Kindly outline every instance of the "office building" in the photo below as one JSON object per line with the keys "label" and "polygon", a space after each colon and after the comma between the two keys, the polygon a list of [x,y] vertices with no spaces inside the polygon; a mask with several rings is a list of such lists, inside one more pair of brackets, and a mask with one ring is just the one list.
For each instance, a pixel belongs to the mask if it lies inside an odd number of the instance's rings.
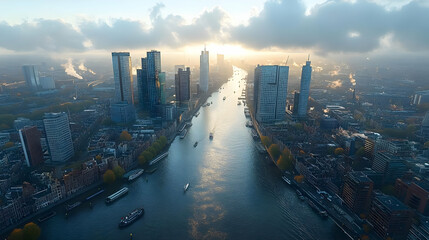
{"label": "office building", "polygon": [[373,186],[373,181],[366,175],[362,172],[350,172],[345,176],[344,183],[342,193],[342,198],[344,202],[350,210],[357,214],[368,213],[371,201]]}
{"label": "office building", "polygon": [[384,195],[376,195],[372,202],[370,209],[369,216],[369,220],[373,226],[373,229],[378,236],[382,239],[386,239],[389,237],[393,239],[406,239],[410,228],[412,223],[413,211],[406,206],[401,202],[393,196]]}
{"label": "office building", "polygon": [[41,134],[39,130],[34,126],[30,126],[19,130],[19,134],[24,154],[25,158],[26,164],[29,167],[34,167],[39,165],[43,163],[43,154],[40,137],[41,139]]}
{"label": "office building", "polygon": [[429,90],[423,90],[425,91],[420,91],[416,92],[413,96],[413,101],[411,102],[415,105],[419,105],[422,104],[429,103]]}
{"label": "office building", "polygon": [[289,67],[285,66],[272,65],[260,66],[255,69],[254,82],[254,99],[256,119],[260,122],[267,122],[280,121],[284,120],[286,113],[286,104],[287,90]]}
{"label": "office building", "polygon": [[174,72],[177,73],[179,68],[184,69],[185,69],[185,65],[175,65],[174,68]]}
{"label": "office building", "polygon": [[297,110],[298,117],[305,117],[307,114],[308,104],[308,100],[310,91],[311,75],[312,72],[311,61],[306,61],[306,65],[303,66],[302,69],[301,81],[300,90],[299,96],[298,111]]}
{"label": "office building", "polygon": [[74,154],[73,144],[72,139],[71,132],[69,124],[69,119],[66,113],[62,112],[63,113],[45,113],[43,121],[47,140],[52,162],[56,162],[58,163],[65,162],[71,158]]}
{"label": "office building", "polygon": [[129,104],[126,102],[121,102],[117,103],[111,104],[111,108],[110,111],[111,115],[111,119],[113,122],[120,123],[129,123],[134,122],[136,117],[135,114],[135,109],[133,105]]}
{"label": "office building", "polygon": [[428,111],[425,115],[425,116],[421,124],[421,134],[425,139],[429,139],[429,113]]}
{"label": "office building", "polygon": [[175,75],[175,87],[176,101],[178,102],[182,102],[189,101],[190,99],[191,94],[190,87],[190,76],[191,72],[189,67],[187,67],[186,70],[183,68],[179,68],[176,74]]}
{"label": "office building", "polygon": [[131,58],[129,52],[112,52],[112,59],[115,89],[114,103],[121,102],[126,102],[129,104],[134,104],[133,82],[132,69]]}
{"label": "office building", "polygon": [[203,93],[207,93],[208,92],[209,82],[209,51],[205,50],[207,49],[205,47],[203,51],[201,51],[200,60],[200,76],[199,87],[199,91]]}
{"label": "office building", "polygon": [[40,80],[40,87],[45,90],[55,89],[55,83],[52,76],[43,76],[39,78]]}
{"label": "office building", "polygon": [[39,74],[38,67],[34,65],[25,65],[22,67],[26,82],[27,86],[31,88],[35,89],[39,88],[40,84]]}
{"label": "office building", "polygon": [[159,89],[158,87],[159,95],[159,101],[161,105],[166,104],[165,83],[166,85],[166,76],[165,72],[160,72],[159,75]]}
{"label": "office building", "polygon": [[397,179],[395,183],[395,196],[405,204],[411,208],[416,209],[420,213],[426,216],[429,216],[429,181],[424,179],[421,180],[416,178],[411,181],[409,181],[402,179]]}
{"label": "office building", "polygon": [[377,172],[383,174],[383,182],[386,184],[393,184],[396,180],[397,178],[401,178],[405,173],[408,170],[406,165],[405,165],[404,161],[401,157],[395,156],[389,153],[385,152],[377,152],[375,155],[374,161],[373,162],[372,169]]}

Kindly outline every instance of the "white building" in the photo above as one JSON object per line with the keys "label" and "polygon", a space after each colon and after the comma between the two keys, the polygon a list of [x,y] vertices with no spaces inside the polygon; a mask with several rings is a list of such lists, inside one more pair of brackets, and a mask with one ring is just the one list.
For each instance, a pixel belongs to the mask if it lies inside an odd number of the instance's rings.
{"label": "white building", "polygon": [[273,66],[258,66],[255,70],[254,89],[254,98],[256,114],[256,119],[261,122],[267,122],[280,121],[284,120],[286,113],[286,106],[287,90],[289,67],[285,66],[271,65]]}
{"label": "white building", "polygon": [[310,66],[311,62],[312,61],[306,61],[306,65],[303,66],[302,70],[301,81],[299,99],[298,105],[298,109],[297,113],[299,117],[305,117],[307,114],[308,105],[308,101],[310,90],[312,67]]}
{"label": "white building", "polygon": [[115,87],[115,91],[114,102],[126,102],[129,104],[134,104],[133,84],[132,67],[131,58],[129,52],[112,52],[112,59],[114,78]]}
{"label": "white building", "polygon": [[208,50],[207,52],[205,47],[203,51],[201,51],[200,60],[200,75],[199,90],[204,93],[208,92],[209,80],[209,52]]}
{"label": "white building", "polygon": [[64,162],[70,159],[74,154],[73,144],[72,139],[68,116],[63,112],[61,113],[45,113],[43,121],[45,129],[49,150],[51,156],[52,162]]}

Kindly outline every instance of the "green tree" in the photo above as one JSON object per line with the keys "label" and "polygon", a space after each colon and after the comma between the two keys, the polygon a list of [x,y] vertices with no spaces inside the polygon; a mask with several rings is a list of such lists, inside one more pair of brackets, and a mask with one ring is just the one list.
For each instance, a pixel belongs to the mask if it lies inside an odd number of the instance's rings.
{"label": "green tree", "polygon": [[271,145],[268,150],[270,154],[274,159],[278,159],[281,153],[279,146],[276,144],[271,144]]}
{"label": "green tree", "polygon": [[159,139],[159,140],[161,144],[161,146],[165,146],[167,143],[167,138],[165,136],[161,136]]}
{"label": "green tree", "polygon": [[15,229],[14,229],[10,234],[7,239],[8,240],[24,240],[23,230],[19,228]]}
{"label": "green tree", "polygon": [[424,148],[427,148],[428,150],[429,146],[429,141],[428,141],[424,143]]}
{"label": "green tree", "polygon": [[160,143],[156,142],[155,141],[152,145],[152,147],[154,147],[157,152],[160,152],[162,150],[161,145]]}
{"label": "green tree", "polygon": [[14,142],[7,142],[3,145],[3,149],[6,149],[14,146]]}
{"label": "green tree", "polygon": [[94,158],[98,161],[101,161],[102,159],[101,155],[98,155]]}
{"label": "green tree", "polygon": [[261,140],[262,144],[266,147],[268,147],[272,144],[270,139],[268,138],[270,137],[265,136],[261,136]]}
{"label": "green tree", "polygon": [[132,136],[130,135],[128,131],[125,130],[121,132],[120,137],[120,141],[130,141],[132,140]]}
{"label": "green tree", "polygon": [[339,147],[340,148],[336,148],[334,151],[334,154],[337,155],[342,155],[346,152],[345,151],[344,149]]}
{"label": "green tree", "polygon": [[114,183],[116,179],[115,174],[113,171],[109,169],[109,170],[106,171],[103,175],[103,181],[106,183],[110,184]]}
{"label": "green tree", "polygon": [[143,154],[140,154],[138,158],[138,161],[139,165],[143,166],[146,162],[147,161],[145,157],[144,158]]}
{"label": "green tree", "polygon": [[31,222],[29,223],[28,223],[24,226],[23,231],[24,239],[27,240],[35,240],[39,239],[41,232],[41,231],[40,227],[36,224],[32,222]]}
{"label": "green tree", "polygon": [[149,161],[153,159],[154,155],[150,152],[147,150],[146,150],[142,153],[143,157],[147,160],[145,161]]}
{"label": "green tree", "polygon": [[125,171],[122,167],[118,165],[119,166],[114,167],[113,171],[115,175],[116,179],[119,179],[124,175]]}
{"label": "green tree", "polygon": [[277,162],[278,167],[283,171],[287,170],[289,171],[293,170],[294,160],[293,156],[288,148],[285,148],[281,154]]}
{"label": "green tree", "polygon": [[147,151],[151,152],[154,157],[155,155],[156,157],[157,153],[156,149],[152,146],[148,148]]}

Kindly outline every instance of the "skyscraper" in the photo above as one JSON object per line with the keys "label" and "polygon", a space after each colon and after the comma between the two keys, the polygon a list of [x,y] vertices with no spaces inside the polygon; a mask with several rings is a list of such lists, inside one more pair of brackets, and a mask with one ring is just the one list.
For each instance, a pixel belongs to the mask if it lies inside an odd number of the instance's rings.
{"label": "skyscraper", "polygon": [[204,93],[208,92],[209,78],[209,52],[208,50],[207,52],[205,47],[203,51],[201,51],[200,60],[200,75],[199,90]]}
{"label": "skyscraper", "polygon": [[45,113],[43,121],[45,129],[50,155],[53,162],[64,162],[70,159],[74,154],[73,144],[71,134],[68,117],[66,113],[62,112],[63,113]]}
{"label": "skyscraper", "polygon": [[132,69],[131,58],[129,52],[112,52],[112,58],[114,78],[115,88],[115,103],[120,102],[126,102],[129,104],[134,104],[133,84]]}
{"label": "skyscraper", "polygon": [[39,76],[39,72],[37,66],[31,65],[24,65],[22,68],[23,70],[27,86],[31,88],[36,89],[39,87],[40,83]]}
{"label": "skyscraper", "polygon": [[373,181],[366,176],[363,172],[350,172],[345,176],[344,183],[342,193],[342,198],[344,202],[348,207],[350,209],[357,214],[368,213],[371,201],[373,186]]}
{"label": "skyscraper", "polygon": [[159,92],[160,104],[166,104],[165,87],[166,81],[166,77],[165,72],[160,72],[159,75],[159,86],[158,90]]}
{"label": "skyscraper", "polygon": [[146,58],[141,58],[141,61],[142,69],[137,69],[137,82],[139,98],[139,105],[141,109],[145,109],[148,105],[149,103],[148,94],[147,75],[147,63]]}
{"label": "skyscraper", "polygon": [[30,126],[32,127],[26,127],[22,129],[19,130],[19,134],[26,162],[27,167],[33,166],[37,166],[43,163],[43,154],[41,144],[41,139],[40,141],[41,134],[39,130],[34,126]]}
{"label": "skyscraper", "polygon": [[176,101],[180,102],[189,101],[190,99],[191,94],[190,87],[190,68],[188,67],[187,66],[186,70],[179,68],[177,73],[175,75],[175,87]]}
{"label": "skyscraper", "polygon": [[289,67],[285,66],[272,65],[268,66],[258,66],[255,70],[254,83],[254,96],[256,119],[261,122],[281,121],[285,118],[287,90]]}
{"label": "skyscraper", "polygon": [[309,94],[310,90],[311,76],[312,69],[311,65],[311,61],[306,61],[306,65],[302,67],[301,83],[300,88],[299,99],[298,110],[297,112],[299,117],[305,117],[307,114],[307,110]]}

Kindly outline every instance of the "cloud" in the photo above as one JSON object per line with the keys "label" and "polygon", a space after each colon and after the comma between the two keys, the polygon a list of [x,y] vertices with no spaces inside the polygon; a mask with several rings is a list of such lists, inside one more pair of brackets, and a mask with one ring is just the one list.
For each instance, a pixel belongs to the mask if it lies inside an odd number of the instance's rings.
{"label": "cloud", "polygon": [[71,58],[69,58],[66,63],[60,65],[64,68],[67,75],[74,77],[78,79],[83,79],[83,77],[78,74],[75,69]]}
{"label": "cloud", "polygon": [[83,44],[85,37],[75,29],[74,29],[72,25],[59,20],[54,20],[38,19],[33,22],[26,22],[16,25],[10,25],[5,22],[0,22],[0,47],[18,52],[25,51],[45,50],[48,51],[58,51],[58,52],[67,50],[80,51],[86,50]]}
{"label": "cloud", "polygon": [[405,50],[429,50],[429,7],[417,0],[409,3],[399,9],[389,11],[381,5],[363,0],[348,2],[338,0],[326,2],[315,6],[312,10],[310,15],[306,16],[306,9],[303,3],[297,0],[281,0],[279,1],[269,1],[265,3],[264,8],[258,16],[250,18],[248,25],[241,25],[230,29],[231,41],[244,44],[248,47],[256,49],[276,47],[281,48],[300,48],[313,49],[322,53],[327,52],[369,52],[379,48],[381,39],[388,34],[393,34],[392,39],[400,44]]}
{"label": "cloud", "polygon": [[331,88],[333,89],[342,87],[342,80],[338,79],[337,80],[330,82],[327,87]]}

